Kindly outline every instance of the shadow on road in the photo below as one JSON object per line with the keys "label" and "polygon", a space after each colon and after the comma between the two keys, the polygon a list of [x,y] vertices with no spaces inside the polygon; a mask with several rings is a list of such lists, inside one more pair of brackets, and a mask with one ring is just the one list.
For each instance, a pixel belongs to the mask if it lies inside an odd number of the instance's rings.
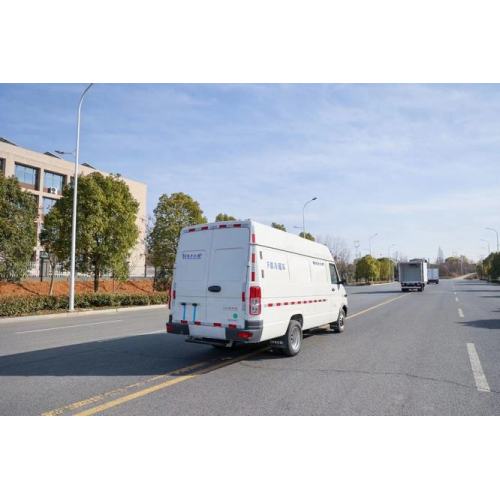
{"label": "shadow on road", "polygon": [[399,289],[397,290],[384,290],[386,291],[380,290],[369,291],[353,292],[349,292],[349,295],[362,294],[394,294],[401,293],[401,290]]}
{"label": "shadow on road", "polygon": [[[106,376],[151,375],[161,374],[197,363],[229,357],[226,353],[209,346],[186,344],[183,338],[173,338],[163,334],[152,334],[148,335],[139,335],[115,339],[98,341],[8,355],[0,357],[0,376]],[[229,352],[229,356],[237,355]]]}
{"label": "shadow on road", "polygon": [[493,330],[500,330],[500,319],[484,319],[480,320],[477,320],[461,322],[460,324],[463,326]]}
{"label": "shadow on road", "polygon": [[[184,337],[170,336],[163,334],[138,335],[115,339],[96,341],[2,356],[0,358],[0,376],[53,376],[57,377],[72,376],[148,376],[159,375],[197,364],[210,362],[214,364],[235,358],[255,350],[260,350],[266,344],[243,345],[231,350],[223,350],[204,345],[186,343]],[[304,339],[320,335],[339,335],[325,327],[304,332]],[[260,355],[266,357],[283,354],[270,350]]]}

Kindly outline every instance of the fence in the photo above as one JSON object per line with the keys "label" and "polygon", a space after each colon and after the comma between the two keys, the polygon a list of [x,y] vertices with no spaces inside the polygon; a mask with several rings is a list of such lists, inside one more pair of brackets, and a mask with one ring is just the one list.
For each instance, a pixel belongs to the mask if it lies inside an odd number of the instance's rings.
{"label": "fence", "polygon": [[[32,262],[27,276],[32,279],[39,279],[40,281],[49,280],[52,274],[52,270],[48,260],[43,258],[38,262]],[[154,278],[155,274],[155,268],[151,266],[131,266],[129,270],[129,278]],[[54,277],[56,280],[69,279],[70,272],[58,263],[55,270]],[[77,273],[77,279],[85,281],[93,279],[91,274]],[[106,278],[112,279],[112,273],[104,273],[101,278],[108,279]]]}

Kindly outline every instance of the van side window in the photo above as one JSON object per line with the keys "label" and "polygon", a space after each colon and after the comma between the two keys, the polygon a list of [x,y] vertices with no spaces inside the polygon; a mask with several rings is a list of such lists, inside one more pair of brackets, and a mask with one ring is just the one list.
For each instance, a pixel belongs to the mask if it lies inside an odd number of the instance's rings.
{"label": "van side window", "polygon": [[338,284],[339,282],[339,280],[336,268],[334,264],[329,264],[331,281],[332,284]]}

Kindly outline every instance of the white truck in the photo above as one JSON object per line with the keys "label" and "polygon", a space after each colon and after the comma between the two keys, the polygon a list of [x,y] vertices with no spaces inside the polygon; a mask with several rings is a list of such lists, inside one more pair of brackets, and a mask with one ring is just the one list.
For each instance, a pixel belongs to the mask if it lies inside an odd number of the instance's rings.
{"label": "white truck", "polygon": [[434,268],[428,267],[427,271],[428,273],[428,283],[432,283],[439,284],[439,268]]}
{"label": "white truck", "polygon": [[398,266],[399,280],[401,285],[401,289],[404,293],[410,290],[417,290],[421,292],[423,291],[428,280],[427,273],[427,259],[412,259],[408,262],[400,262]]}
{"label": "white truck", "polygon": [[348,309],[347,293],[329,249],[323,245],[251,220],[243,220],[195,225],[184,228],[181,232],[176,258],[171,293],[170,314],[166,329],[168,333],[185,335],[187,341],[230,348],[235,344],[268,342],[275,348],[290,356],[297,355],[302,345],[303,331],[329,324],[334,331],[342,332]]}

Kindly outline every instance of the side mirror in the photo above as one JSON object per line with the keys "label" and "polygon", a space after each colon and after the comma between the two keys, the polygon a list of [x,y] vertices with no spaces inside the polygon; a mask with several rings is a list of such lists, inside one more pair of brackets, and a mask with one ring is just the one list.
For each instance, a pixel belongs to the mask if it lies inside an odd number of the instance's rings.
{"label": "side mirror", "polygon": [[343,279],[340,279],[339,284],[340,285],[346,285],[347,281],[344,277]]}

